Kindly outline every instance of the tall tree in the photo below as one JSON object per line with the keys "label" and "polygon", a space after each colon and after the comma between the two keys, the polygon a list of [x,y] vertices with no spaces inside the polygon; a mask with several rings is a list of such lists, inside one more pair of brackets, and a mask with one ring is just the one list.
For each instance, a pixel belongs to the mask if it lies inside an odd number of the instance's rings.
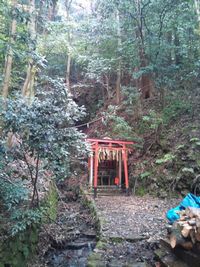
{"label": "tall tree", "polygon": [[[139,66],[139,70],[145,68],[149,65],[148,58],[148,57],[145,50],[145,28],[144,30],[145,24],[145,13],[151,2],[152,1],[135,0],[135,15],[136,13],[135,17],[133,12],[131,16],[136,22],[136,39],[138,39],[138,48],[139,62],[140,60]],[[143,98],[147,98],[151,97],[152,93],[152,82],[150,78],[151,74],[147,73],[143,73],[139,79],[139,84],[138,82],[139,88],[137,89],[141,90],[141,93]]]}
{"label": "tall tree", "polygon": [[198,0],[194,0],[194,3],[195,7],[198,20],[199,24],[200,22],[200,1]]}
{"label": "tall tree", "polygon": [[118,105],[121,101],[121,70],[122,72],[121,67],[121,48],[122,44],[121,35],[120,16],[118,8],[116,14],[117,27],[117,31],[118,47],[119,54],[118,57],[119,57],[118,60],[117,75],[116,86],[116,102]]}
{"label": "tall tree", "polygon": [[15,10],[17,6],[17,0],[12,0],[12,19],[11,23],[9,40],[8,45],[7,53],[5,63],[4,77],[3,82],[2,93],[2,97],[6,99],[8,97],[9,91],[9,87],[11,76],[12,65],[13,59],[13,46],[15,42],[15,37],[17,25],[16,15]]}
{"label": "tall tree", "polygon": [[70,81],[71,62],[71,40],[72,36],[71,38],[70,23],[70,10],[72,2],[72,0],[65,0],[66,13],[66,17],[68,24],[68,31],[67,35],[68,45],[67,60],[66,69],[66,85],[67,89],[71,92]]}
{"label": "tall tree", "polygon": [[34,84],[37,67],[34,61],[34,54],[36,50],[36,39],[37,35],[36,30],[36,11],[35,0],[29,0],[29,13],[30,17],[29,26],[29,32],[30,36],[29,45],[29,55],[28,66],[27,70],[26,77],[22,90],[22,95],[30,100],[34,97]]}

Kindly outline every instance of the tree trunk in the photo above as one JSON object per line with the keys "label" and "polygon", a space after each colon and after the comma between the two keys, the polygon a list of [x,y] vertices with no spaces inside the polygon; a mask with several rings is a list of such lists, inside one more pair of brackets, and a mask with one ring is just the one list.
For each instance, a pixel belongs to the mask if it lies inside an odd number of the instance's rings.
{"label": "tree trunk", "polygon": [[106,83],[105,88],[106,88],[107,96],[108,100],[110,100],[111,96],[109,84],[109,79],[108,75],[105,75],[105,79]]}
{"label": "tree trunk", "polygon": [[[118,64],[117,74],[116,85],[116,104],[120,104],[121,100],[121,55],[119,55]],[[117,16],[116,14],[117,23],[117,27],[118,43],[118,50],[122,49],[121,48],[122,43],[121,36],[120,19],[119,12],[117,9]]]}
{"label": "tree trunk", "polygon": [[69,52],[68,53],[67,62],[66,77],[66,86],[69,92],[71,92],[70,81],[70,77],[71,63],[71,56]]}
{"label": "tree trunk", "polygon": [[120,104],[121,100],[121,68],[119,63],[118,68],[117,74],[116,87],[116,104]]}
{"label": "tree trunk", "polygon": [[[32,102],[34,95],[34,84],[36,72],[37,67],[36,66],[32,57],[33,56],[31,56],[28,63],[28,67],[26,77],[22,90],[22,95],[30,101],[28,102]],[[29,52],[34,52],[36,48],[36,44],[35,46],[36,40],[36,18],[35,11],[36,13],[35,4],[35,0],[29,0],[30,9],[29,7],[30,17],[29,28],[30,38],[31,40],[29,46]],[[32,47],[33,45],[34,43],[34,47]]]}
{"label": "tree trunk", "polygon": [[[71,46],[71,33],[69,27],[68,29],[68,49],[67,58],[66,75],[66,86],[69,92],[71,92],[70,78],[71,70],[71,54],[70,50]],[[72,0],[66,0],[65,4],[66,8],[67,18],[68,24],[70,20],[69,11],[70,13],[70,9],[72,2]]]}
{"label": "tree trunk", "polygon": [[[173,38],[172,31],[168,31],[165,35],[166,40],[167,38],[167,42],[169,46],[170,47],[171,47],[173,42]],[[172,63],[172,52],[170,48],[169,53],[167,56],[168,61],[168,65],[171,65]]]}
{"label": "tree trunk", "polygon": [[[151,97],[152,96],[153,88],[153,83],[150,77],[150,74],[148,73],[146,74],[142,74],[139,84],[140,84],[140,90],[142,99],[147,99]],[[144,49],[142,42],[141,44],[139,53],[140,63],[140,68],[144,68],[148,66],[148,62]]]}
{"label": "tree trunk", "polygon": [[56,11],[57,0],[52,0],[54,1],[50,2],[50,5],[48,11],[48,17],[49,21],[55,21]]}
{"label": "tree trunk", "polygon": [[175,63],[176,65],[180,65],[181,63],[181,57],[179,53],[179,49],[180,43],[179,37],[177,33],[177,28],[174,28],[174,42],[175,52],[174,50],[175,56]]}
{"label": "tree trunk", "polygon": [[[2,96],[5,100],[8,96],[9,92],[9,86],[11,74],[13,58],[13,50],[12,46],[14,45],[15,41],[15,37],[17,25],[17,22],[15,17],[13,17],[11,24],[10,36],[10,40],[8,46],[9,47],[8,50],[5,63],[5,67],[3,84],[2,91]],[[15,6],[16,8],[17,2],[18,1],[14,0],[12,2],[12,7],[14,10]]]}
{"label": "tree trunk", "polygon": [[[144,68],[146,68],[148,65],[148,61],[147,56],[145,52],[145,48],[144,39],[145,35],[144,30],[144,13],[143,15],[144,9],[144,4],[142,7],[142,1],[140,0],[135,0],[136,9],[137,15],[137,20],[136,35],[136,39],[140,40],[138,44],[139,50],[138,49],[140,64],[139,69]],[[146,73],[148,74],[142,74],[138,82],[139,88],[138,88],[141,93],[141,95],[142,99],[146,99],[151,97],[152,95],[153,87],[153,83],[151,79],[150,74]]]}
{"label": "tree trunk", "polygon": [[194,3],[197,16],[198,21],[200,24],[200,1],[198,0],[194,0]]}

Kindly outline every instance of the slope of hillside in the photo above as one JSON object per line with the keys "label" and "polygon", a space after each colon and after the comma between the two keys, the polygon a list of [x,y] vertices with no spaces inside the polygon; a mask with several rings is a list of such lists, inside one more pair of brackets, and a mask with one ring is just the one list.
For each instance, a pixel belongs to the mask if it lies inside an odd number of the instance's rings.
{"label": "slope of hillside", "polygon": [[107,136],[118,139],[127,139],[135,141],[135,150],[130,156],[129,161],[130,185],[133,192],[142,195],[146,193],[150,193],[162,197],[178,193],[184,195],[189,191],[194,191],[198,192],[200,188],[200,112],[199,102],[200,98],[199,89],[194,92],[185,92],[179,91],[171,93],[165,96],[165,102],[161,101],[159,94],[150,99],[140,101],[139,98],[134,104],[127,103],[125,97],[120,106],[115,106],[110,103],[105,103],[105,106],[98,110],[96,116],[99,120],[90,124],[84,131],[90,137],[103,137]]}

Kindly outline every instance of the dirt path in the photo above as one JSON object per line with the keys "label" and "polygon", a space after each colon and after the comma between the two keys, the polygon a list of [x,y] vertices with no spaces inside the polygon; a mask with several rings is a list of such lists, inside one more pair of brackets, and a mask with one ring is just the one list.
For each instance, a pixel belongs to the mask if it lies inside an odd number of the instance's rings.
{"label": "dirt path", "polygon": [[96,204],[103,222],[103,236],[108,237],[113,236],[125,238],[138,237],[146,237],[150,241],[154,241],[159,240],[161,236],[165,235],[167,221],[165,217],[166,211],[171,208],[177,205],[179,201],[177,200],[162,200],[157,198],[153,198],[148,196],[144,197],[110,196],[99,196],[96,201]]}
{"label": "dirt path", "polygon": [[180,202],[177,200],[163,200],[147,196],[143,197],[111,196],[97,196],[99,197],[95,200],[99,216],[102,222],[102,241],[97,246],[91,258],[95,263],[94,266],[122,267],[126,266],[131,267],[141,267],[160,266],[155,257],[154,250],[160,246],[158,241],[161,237],[166,235],[166,225],[167,221],[165,218],[165,214],[168,209],[175,206]]}

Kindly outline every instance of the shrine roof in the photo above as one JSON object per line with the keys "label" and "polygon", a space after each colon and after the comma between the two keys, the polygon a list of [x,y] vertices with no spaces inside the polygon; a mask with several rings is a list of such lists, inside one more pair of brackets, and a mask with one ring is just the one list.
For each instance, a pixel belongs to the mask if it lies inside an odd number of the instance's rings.
{"label": "shrine roof", "polygon": [[127,145],[125,144],[130,145],[135,143],[131,141],[119,140],[114,140],[109,138],[101,139],[92,138],[88,138],[85,140],[91,143],[108,144],[112,144]]}

